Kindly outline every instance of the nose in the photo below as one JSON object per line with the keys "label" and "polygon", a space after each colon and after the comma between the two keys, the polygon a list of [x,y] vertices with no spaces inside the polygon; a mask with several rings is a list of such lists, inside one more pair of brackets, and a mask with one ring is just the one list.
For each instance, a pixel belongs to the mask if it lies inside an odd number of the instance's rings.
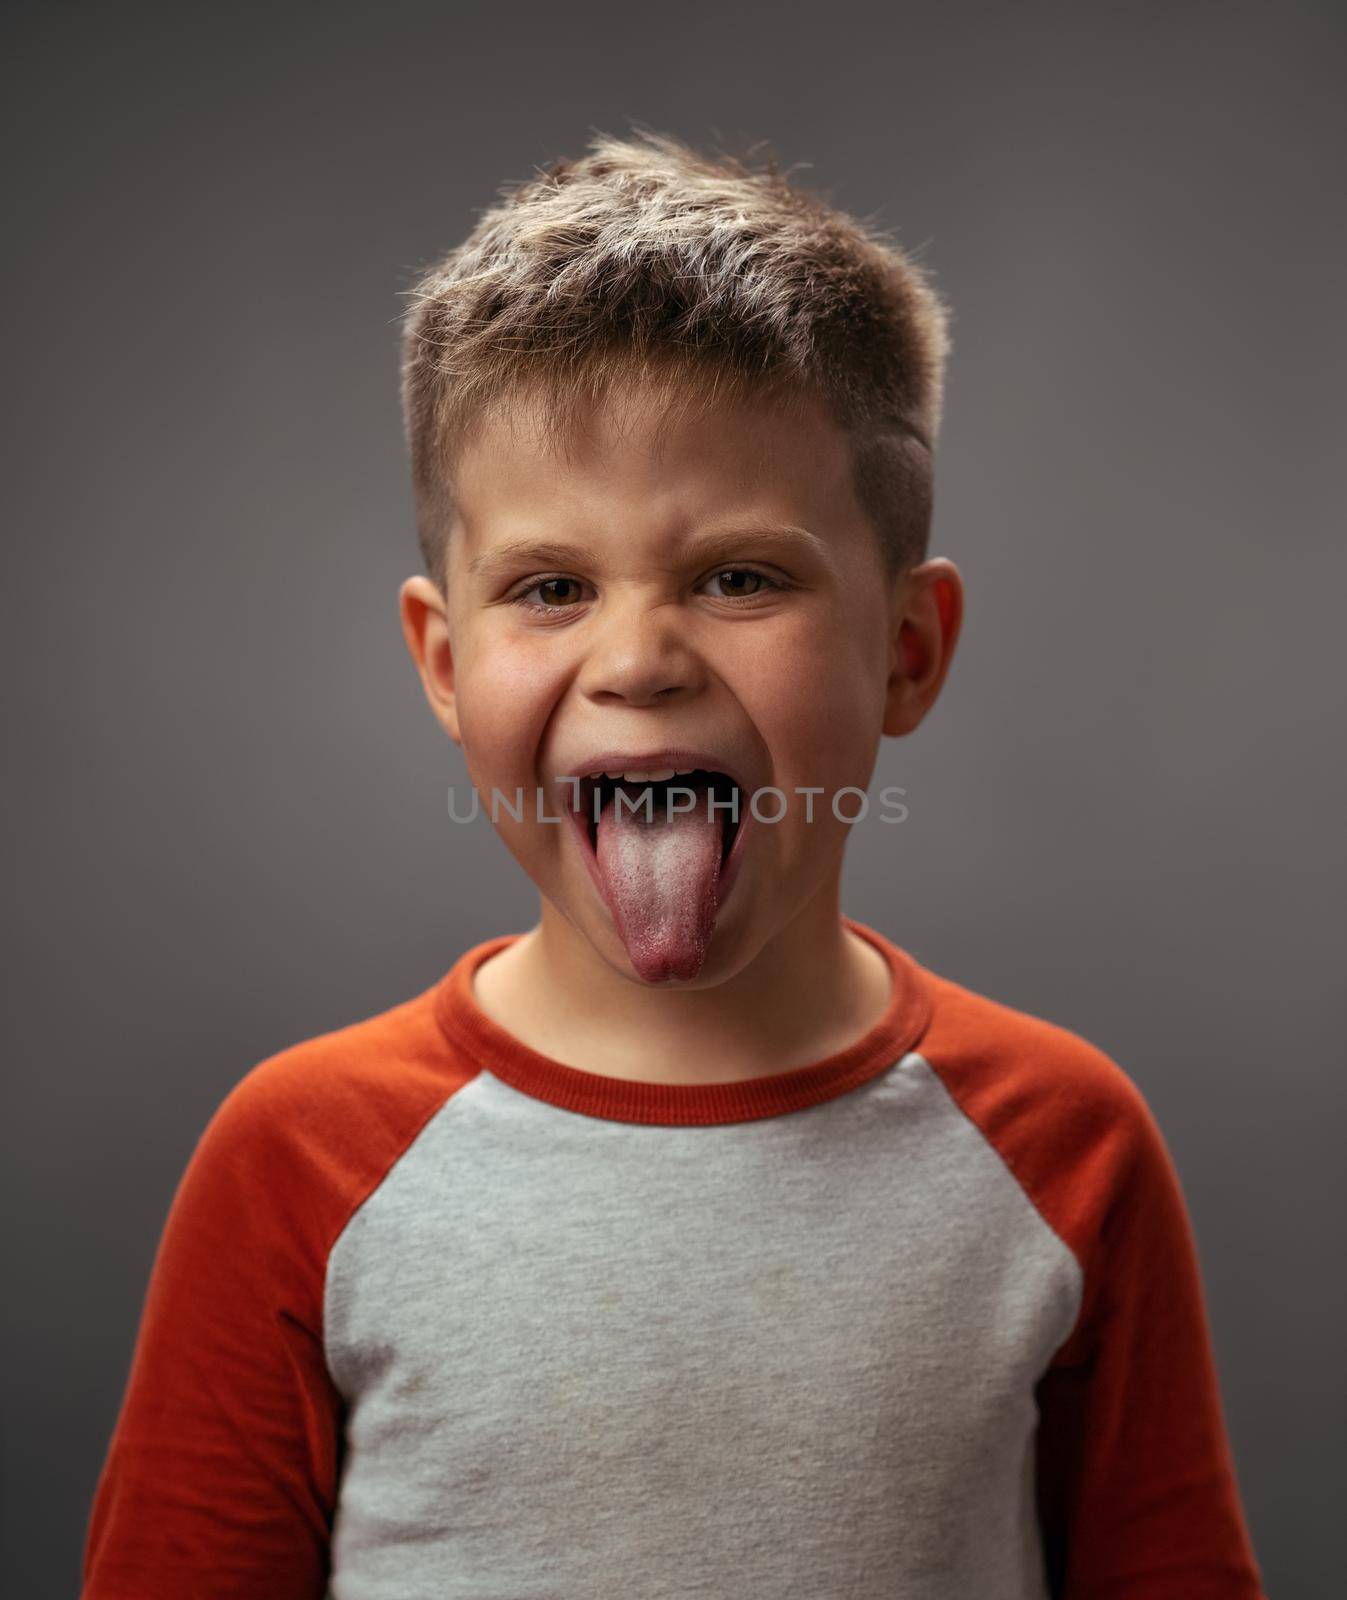
{"label": "nose", "polygon": [[644,705],[697,691],[705,680],[705,665],[689,640],[687,620],[677,606],[634,603],[613,608],[607,617],[594,617],[587,632],[587,649],[577,682],[584,695],[597,700],[621,700],[633,705]]}

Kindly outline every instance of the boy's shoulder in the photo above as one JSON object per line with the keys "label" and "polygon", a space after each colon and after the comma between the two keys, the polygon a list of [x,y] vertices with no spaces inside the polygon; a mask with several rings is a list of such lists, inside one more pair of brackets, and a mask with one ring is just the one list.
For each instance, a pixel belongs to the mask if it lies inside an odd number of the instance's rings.
{"label": "boy's shoulder", "polygon": [[433,1098],[449,1088],[443,1038],[434,1014],[437,985],[378,1012],[291,1043],[255,1063],[227,1094],[218,1111],[243,1125],[275,1122],[288,1127],[302,1126],[315,1118],[330,1124],[333,1118],[358,1108],[363,1118],[378,1117],[381,1109],[411,1098]]}
{"label": "boy's shoulder", "polygon": [[1114,1122],[1148,1114],[1141,1090],[1121,1065],[1101,1047],[1067,1026],[1018,1008],[925,967],[921,971],[931,993],[930,1020],[917,1047],[952,1090],[1002,1117],[1017,1112],[1057,1113]]}
{"label": "boy's shoulder", "polygon": [[198,1141],[181,1188],[229,1211],[250,1207],[263,1196],[295,1217],[308,1217],[329,1243],[360,1201],[368,1195],[449,1097],[476,1075],[476,1067],[448,1049],[436,1013],[437,984],[378,1013],[288,1045],[254,1064],[224,1096]]}
{"label": "boy's shoulder", "polygon": [[1072,1029],[1005,1003],[923,968],[932,996],[930,1022],[916,1048],[962,1112],[983,1132],[1036,1208],[1086,1265],[1117,1227],[1177,1218],[1183,1207],[1176,1169],[1154,1114],[1139,1086],[1109,1053]]}

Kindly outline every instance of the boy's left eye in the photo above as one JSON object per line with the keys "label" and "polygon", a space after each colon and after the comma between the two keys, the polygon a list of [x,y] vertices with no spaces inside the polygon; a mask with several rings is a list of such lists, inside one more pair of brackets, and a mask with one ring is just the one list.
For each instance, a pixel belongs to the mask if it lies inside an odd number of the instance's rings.
{"label": "boy's left eye", "polygon": [[723,579],[738,580],[753,580],[757,586],[747,590],[731,588],[730,592],[718,597],[725,598],[748,598],[769,588],[779,587],[764,574],[754,569],[742,568],[724,569],[714,575],[708,582],[718,582]]}

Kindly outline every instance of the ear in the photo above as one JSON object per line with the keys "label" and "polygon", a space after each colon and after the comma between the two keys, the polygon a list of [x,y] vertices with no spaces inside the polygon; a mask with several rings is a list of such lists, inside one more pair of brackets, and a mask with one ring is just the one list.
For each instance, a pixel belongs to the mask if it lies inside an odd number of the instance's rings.
{"label": "ear", "polygon": [[461,743],[454,682],[454,667],[447,618],[445,597],[427,577],[416,576],[406,580],[398,591],[403,632],[409,653],[421,679],[426,698],[437,719],[456,743]]}
{"label": "ear", "polygon": [[890,670],[883,727],[885,735],[901,736],[916,730],[943,687],[960,631],[964,606],[962,577],[954,563],[946,558],[932,558],[904,574],[895,587]]}

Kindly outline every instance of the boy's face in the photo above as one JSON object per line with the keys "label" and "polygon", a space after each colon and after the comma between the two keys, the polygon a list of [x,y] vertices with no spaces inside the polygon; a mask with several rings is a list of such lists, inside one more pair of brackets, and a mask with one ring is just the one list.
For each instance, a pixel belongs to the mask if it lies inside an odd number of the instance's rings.
{"label": "boy's face", "polygon": [[[711,985],[734,975],[819,895],[835,897],[849,824],[833,814],[835,792],[868,787],[881,734],[914,729],[938,693],[956,640],[962,605],[957,569],[933,560],[896,581],[886,577],[874,532],[856,500],[845,436],[818,404],[802,417],[753,401],[668,425],[659,441],[652,406],[631,395],[607,403],[569,459],[546,450],[526,416],[488,426],[463,455],[454,478],[459,513],[448,548],[446,600],[426,578],[409,579],[402,592],[403,626],[434,711],[463,750],[470,777],[489,815],[493,790],[525,797],[521,821],[499,809],[497,831],[565,925],[632,981]],[[600,765],[607,770],[705,766],[731,773],[741,788],[732,867],[690,822],[663,851],[647,829],[578,827],[567,813],[588,792],[565,780]],[[752,818],[748,796],[771,785],[786,795],[785,812],[777,823]],[[646,760],[669,750],[695,752],[705,760]],[[861,804],[854,793],[837,802],[846,818]],[[782,802],[764,794],[759,810],[770,818]],[[702,935],[687,934],[700,902]]]}

